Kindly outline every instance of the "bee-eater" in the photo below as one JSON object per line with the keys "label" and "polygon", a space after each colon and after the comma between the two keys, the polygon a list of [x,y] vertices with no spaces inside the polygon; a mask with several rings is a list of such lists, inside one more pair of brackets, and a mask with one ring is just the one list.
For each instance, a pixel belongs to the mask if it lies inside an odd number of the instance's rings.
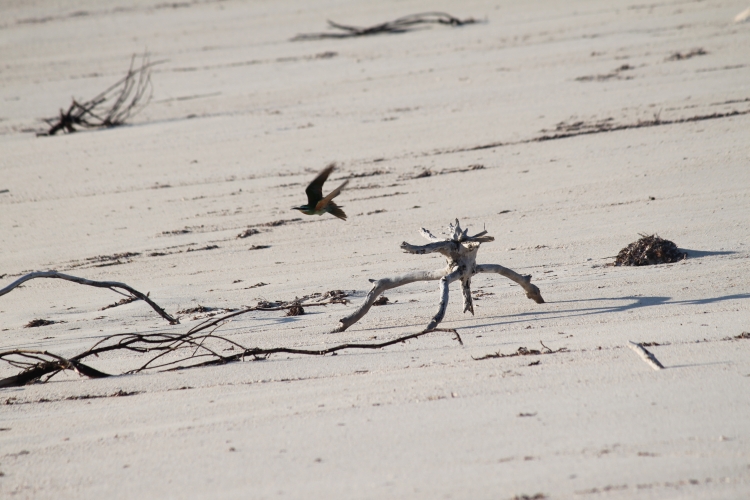
{"label": "bee-eater", "polygon": [[335,165],[331,164],[322,171],[308,186],[305,191],[309,202],[305,205],[291,208],[295,210],[298,210],[307,215],[321,215],[325,213],[329,213],[343,220],[346,220],[346,215],[340,206],[336,205],[332,200],[336,197],[347,184],[348,180],[341,184],[340,186],[323,198],[322,188],[329,175],[334,170]]}

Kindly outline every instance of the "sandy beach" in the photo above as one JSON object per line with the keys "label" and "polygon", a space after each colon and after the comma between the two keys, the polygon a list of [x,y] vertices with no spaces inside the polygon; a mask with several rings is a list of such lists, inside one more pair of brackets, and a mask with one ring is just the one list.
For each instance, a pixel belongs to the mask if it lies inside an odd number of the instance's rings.
{"label": "sandy beach", "polygon": [[[438,310],[438,281],[423,281],[386,291],[387,300],[342,333],[334,330],[364,301],[373,280],[445,267],[442,255],[405,253],[400,244],[425,245],[421,227],[444,239],[449,222],[495,237],[478,248],[477,264],[499,264],[531,278],[546,302],[530,301],[520,286],[499,274],[477,274],[471,282],[474,313],[463,313],[461,283],[452,283],[445,316],[438,331],[379,349],[345,349],[327,356],[281,353],[185,370],[148,369],[134,374],[153,354],[116,350],[86,359],[88,366],[115,376],[91,379],[66,369],[46,382],[0,389],[0,496],[4,498],[577,499],[750,499],[750,21],[735,18],[749,6],[746,1],[468,2],[201,1],[53,2],[11,0],[0,3],[0,290],[30,272],[52,270],[91,280],[122,282],[146,294],[180,323],[171,325],[142,300],[107,308],[124,297],[111,291],[55,279],[34,279],[0,297],[0,353],[32,349],[71,359],[112,334],[181,334],[207,320],[260,304],[285,305],[303,299],[304,315],[256,309],[221,322],[214,332],[237,346],[318,350],[349,343],[376,344],[423,331]],[[151,58],[152,98],[125,126],[36,137],[71,99],[89,100],[123,77],[134,54]],[[300,33],[333,33],[326,20],[363,27],[430,10],[477,23],[418,25],[404,33],[292,41]],[[612,266],[620,249],[652,233],[674,242],[688,257],[680,262],[640,267]],[[349,220],[300,214],[307,184],[329,163],[337,164],[324,189],[350,181],[337,199]],[[656,371],[631,348],[631,341],[647,348],[665,368]],[[348,302],[304,307],[340,289]],[[22,372],[7,357],[0,359],[0,380]],[[227,342],[219,355],[242,353]]]}

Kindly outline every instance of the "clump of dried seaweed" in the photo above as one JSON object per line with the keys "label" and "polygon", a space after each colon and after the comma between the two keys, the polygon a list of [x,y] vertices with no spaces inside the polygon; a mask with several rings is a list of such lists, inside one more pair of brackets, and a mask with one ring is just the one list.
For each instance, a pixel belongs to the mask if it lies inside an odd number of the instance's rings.
{"label": "clump of dried seaweed", "polygon": [[150,63],[148,54],[144,54],[141,58],[140,67],[135,67],[136,55],[132,57],[130,66],[125,76],[106,90],[88,101],[80,102],[74,99],[67,111],[60,110],[59,116],[43,120],[51,127],[45,132],[39,132],[37,136],[51,136],[61,130],[67,133],[75,132],[79,128],[107,128],[122,125],[131,117],[144,108],[150,100],[152,93],[152,87],[150,77],[152,66],[158,63]]}
{"label": "clump of dried seaweed", "polygon": [[635,266],[652,265],[666,263],[673,263],[687,258],[687,253],[680,251],[674,242],[660,238],[657,234],[648,236],[641,234],[641,238],[621,250],[618,254],[615,261],[615,266]]}

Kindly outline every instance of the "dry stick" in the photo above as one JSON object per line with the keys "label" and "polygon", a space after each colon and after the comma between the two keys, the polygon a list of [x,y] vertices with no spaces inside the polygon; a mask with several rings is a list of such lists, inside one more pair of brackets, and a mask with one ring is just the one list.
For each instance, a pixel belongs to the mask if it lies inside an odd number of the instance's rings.
{"label": "dry stick", "polygon": [[628,347],[638,354],[645,362],[655,370],[661,370],[665,368],[652,353],[642,346],[641,344],[629,341]]}
{"label": "dry stick", "polygon": [[0,296],[3,296],[26,281],[37,278],[54,278],[61,279],[81,284],[102,288],[107,288],[118,293],[115,288],[123,289],[139,299],[143,300],[147,303],[161,316],[171,324],[179,324],[179,320],[170,315],[154,302],[146,295],[123,283],[110,281],[95,281],[82,278],[53,271],[40,271],[27,274],[4,288],[0,290]]}
{"label": "dry stick", "polygon": [[283,347],[266,349],[255,348],[247,349],[241,353],[219,359],[209,361],[195,365],[191,365],[190,368],[194,367],[216,365],[240,360],[248,356],[265,356],[280,353],[324,356],[322,355],[332,354],[345,349],[379,349],[423,336],[429,333],[438,332],[444,332],[453,333],[459,344],[463,345],[462,339],[455,329],[436,329],[426,329],[420,332],[396,338],[385,342],[374,344],[342,344],[330,348],[315,350],[288,348]]}
{"label": "dry stick", "polygon": [[454,17],[449,14],[441,12],[428,12],[416,14],[408,15],[389,22],[382,23],[372,26],[363,28],[336,23],[332,21],[328,21],[329,26],[342,31],[337,33],[332,32],[300,34],[291,39],[292,41],[309,40],[315,40],[329,38],[344,38],[373,35],[384,33],[403,33],[408,31],[411,27],[421,24],[441,24],[455,26],[461,26],[476,23],[476,19],[470,18],[463,20]]}
{"label": "dry stick", "polygon": [[[143,353],[160,352],[153,358],[139,368],[125,373],[136,373],[210,356],[211,360],[187,366],[178,366],[169,370],[175,370],[223,364],[242,360],[249,356],[257,358],[280,353],[323,356],[347,349],[379,349],[395,344],[405,342],[436,331],[453,333],[457,341],[463,346],[462,340],[456,329],[433,329],[411,334],[376,344],[343,344],[328,348],[315,350],[280,347],[265,349],[257,348],[246,348],[237,343],[211,333],[194,338],[188,334],[173,336],[166,334],[141,335],[135,334],[120,334],[109,337],[103,341],[122,336],[128,337],[112,345],[92,349],[71,358],[64,358],[46,351],[18,350],[0,352],[0,360],[6,361],[13,366],[26,368],[16,376],[0,379],[0,388],[22,386],[47,374],[54,374],[62,370],[71,369],[82,375],[94,378],[107,377],[112,375],[99,371],[80,362],[82,358],[107,351],[122,349]],[[155,366],[149,366],[166,353],[173,352],[184,345],[208,351],[203,354],[193,354],[184,359],[166,362]],[[202,344],[202,340],[209,336],[239,347],[243,352],[230,356],[224,356]],[[11,356],[37,360],[37,363],[14,360]],[[131,345],[138,342],[157,345],[153,347],[141,347]]]}
{"label": "dry stick", "polygon": [[370,281],[374,283],[372,288],[361,305],[351,314],[341,319],[338,327],[333,332],[342,332],[358,321],[367,313],[378,296],[386,290],[417,281],[440,280],[440,300],[438,311],[427,326],[428,330],[435,328],[444,318],[448,301],[450,283],[461,279],[464,304],[464,311],[474,313],[471,295],[471,278],[478,273],[498,273],[519,284],[526,292],[527,297],[538,303],[545,303],[537,286],[531,284],[531,276],[519,274],[503,266],[491,264],[476,265],[476,256],[481,243],[494,241],[494,237],[486,235],[486,230],[472,236],[468,236],[468,230],[462,230],[457,219],[449,226],[448,239],[440,240],[426,229],[422,228],[420,234],[431,242],[425,245],[414,245],[404,242],[400,245],[401,249],[408,253],[421,255],[431,253],[440,253],[446,258],[447,266],[440,271],[419,271],[396,277]]}
{"label": "dry stick", "polygon": [[[464,345],[460,336],[456,330],[437,329],[424,331],[377,344],[345,344],[321,350],[309,350],[279,347],[270,349],[248,348],[227,338],[215,334],[216,329],[229,319],[253,311],[277,311],[288,309],[292,305],[284,305],[275,307],[265,307],[261,306],[248,308],[205,321],[182,334],[166,333],[142,334],[117,334],[109,336],[97,342],[88,350],[68,359],[46,351],[18,350],[0,352],[0,359],[15,367],[24,369],[20,374],[0,380],[0,387],[8,387],[21,386],[47,375],[46,381],[59,372],[67,369],[76,371],[82,375],[94,378],[113,376],[99,371],[81,362],[85,358],[116,350],[124,350],[139,353],[157,353],[154,357],[138,368],[124,373],[136,373],[150,369],[157,369],[210,356],[211,360],[186,366],[180,366],[170,369],[180,369],[226,363],[243,359],[248,356],[265,357],[277,353],[316,355],[331,354],[343,349],[378,349],[437,331],[452,332],[459,343]],[[216,349],[206,346],[204,342],[210,339],[218,341],[240,349],[242,353],[232,356],[222,356]],[[185,358],[168,361],[155,365],[154,363],[167,354],[172,353],[185,348],[192,349],[192,354]],[[326,301],[313,303],[304,305],[324,305],[340,302],[339,298],[334,297]],[[200,333],[208,329],[209,333]]]}
{"label": "dry stick", "polygon": [[345,318],[340,320],[340,327],[334,331],[341,332],[362,318],[370,309],[375,300],[384,292],[390,289],[414,282],[419,281],[439,280],[447,274],[446,270],[439,270],[437,271],[418,271],[391,278],[386,278],[378,280],[369,280],[374,283],[372,288],[361,305],[352,313]]}
{"label": "dry stick", "polygon": [[497,273],[519,284],[526,292],[527,297],[540,304],[544,302],[539,289],[535,285],[531,284],[531,275],[521,275],[511,270],[500,265],[490,264],[483,264],[481,265],[477,265],[476,272],[479,273]]}
{"label": "dry stick", "polygon": [[[65,113],[61,108],[59,117],[44,120],[51,128],[45,132],[36,135],[54,135],[57,131],[76,132],[74,125],[91,128],[98,127],[112,127],[124,124],[126,120],[139,111],[149,102],[152,94],[152,87],[150,77],[150,71],[153,66],[164,61],[150,63],[147,54],[143,54],[140,68],[134,69],[136,55],[133,56],[126,76],[90,100],[80,103],[74,99],[71,105]],[[98,111],[99,107],[111,100],[115,100],[108,108]],[[144,99],[147,91],[150,91],[149,95]]]}
{"label": "dry stick", "polygon": [[[29,365],[19,374],[4,379],[0,379],[0,388],[16,387],[25,385],[45,375],[50,373],[68,369],[73,370],[82,375],[92,378],[100,378],[112,376],[108,374],[95,369],[82,363],[67,359],[46,351],[14,350],[0,353],[0,359],[7,361],[14,366],[18,366],[19,362],[5,359],[8,356],[17,356],[39,360],[37,364]],[[52,361],[46,360],[38,356],[46,356],[53,359]]]}
{"label": "dry stick", "polygon": [[449,298],[449,284],[463,276],[459,268],[455,268],[450,274],[441,278],[440,283],[440,288],[441,300],[440,300],[437,312],[428,325],[427,330],[434,329],[443,319],[445,315]]}

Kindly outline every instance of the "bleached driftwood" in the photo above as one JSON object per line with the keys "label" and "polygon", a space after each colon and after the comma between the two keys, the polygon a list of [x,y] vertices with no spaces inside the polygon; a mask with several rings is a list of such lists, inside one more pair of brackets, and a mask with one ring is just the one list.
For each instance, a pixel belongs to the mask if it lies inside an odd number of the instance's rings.
{"label": "bleached driftwood", "polygon": [[179,320],[171,316],[162,308],[154,302],[146,295],[134,289],[125,283],[110,281],[95,281],[82,278],[53,271],[37,271],[23,276],[4,288],[0,289],[0,296],[4,295],[8,293],[25,282],[37,278],[54,278],[61,279],[85,285],[102,288],[107,288],[118,293],[117,288],[127,291],[132,296],[144,301],[156,311],[161,316],[171,324],[179,324]]}
{"label": "bleached driftwood", "polygon": [[655,370],[661,370],[665,368],[653,354],[640,344],[635,342],[629,341],[628,347],[638,354],[645,362]]}
{"label": "bleached driftwood", "polygon": [[425,245],[413,245],[403,242],[400,246],[405,252],[415,254],[440,253],[446,258],[447,264],[444,269],[433,271],[418,271],[395,277],[372,280],[373,286],[362,304],[350,315],[340,320],[340,326],[334,331],[342,332],[362,318],[367,313],[374,302],[384,291],[418,281],[440,280],[440,302],[437,312],[425,330],[432,330],[443,320],[447,307],[449,295],[449,286],[453,281],[461,280],[463,296],[464,313],[468,311],[474,314],[473,303],[471,295],[471,278],[478,273],[498,273],[519,284],[526,292],[527,297],[538,303],[545,303],[538,288],[531,283],[531,275],[521,275],[500,265],[490,264],[476,265],[476,256],[481,243],[494,241],[494,237],[486,235],[486,230],[472,236],[467,235],[468,230],[462,230],[457,219],[454,224],[450,224],[448,238],[441,240],[426,229],[421,229],[421,235],[431,242]]}

